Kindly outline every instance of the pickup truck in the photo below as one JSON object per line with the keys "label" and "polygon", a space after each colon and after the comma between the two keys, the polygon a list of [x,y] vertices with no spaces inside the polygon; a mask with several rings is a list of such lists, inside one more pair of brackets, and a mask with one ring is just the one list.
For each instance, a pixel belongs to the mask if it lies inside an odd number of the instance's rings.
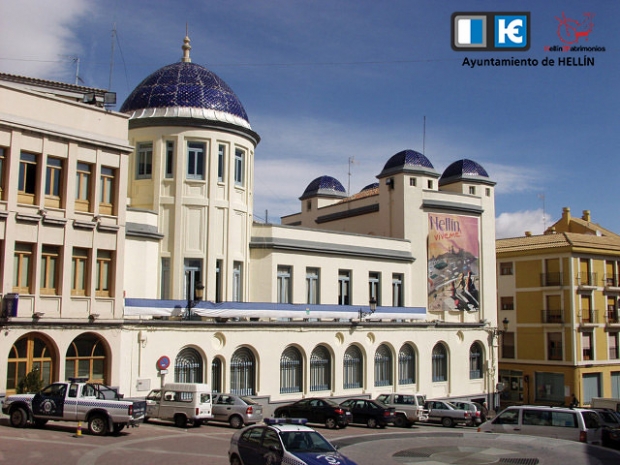
{"label": "pickup truck", "polygon": [[409,427],[419,421],[425,421],[429,418],[424,408],[425,396],[416,394],[407,394],[392,393],[388,394],[381,394],[375,399],[386,406],[394,408],[395,414],[393,425],[399,427]]}
{"label": "pickup truck", "polygon": [[440,423],[445,427],[452,427],[458,424],[469,424],[472,420],[470,411],[466,410],[459,410],[449,402],[438,400],[430,400],[425,402],[425,408],[428,412],[428,417],[427,422],[436,423]]}
{"label": "pickup truck", "polygon": [[14,427],[21,428],[26,426],[29,422],[38,427],[44,426],[49,420],[86,422],[90,433],[94,435],[104,435],[111,431],[117,434],[127,425],[135,426],[143,421],[146,410],[146,402],[139,400],[122,400],[120,395],[113,389],[101,384],[88,383],[85,378],[72,378],[68,381],[52,383],[36,394],[20,394],[8,396],[2,406],[2,412],[9,416],[9,422]]}

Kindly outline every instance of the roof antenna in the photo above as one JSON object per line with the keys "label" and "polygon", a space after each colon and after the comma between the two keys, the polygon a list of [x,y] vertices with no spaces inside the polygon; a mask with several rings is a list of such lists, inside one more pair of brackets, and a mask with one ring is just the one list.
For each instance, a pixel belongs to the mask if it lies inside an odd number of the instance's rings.
{"label": "roof antenna", "polygon": [[542,194],[538,194],[538,198],[541,199],[542,203],[543,211],[542,221],[543,219],[543,234],[545,233],[546,229],[546,220],[545,201],[545,195],[543,192]]}
{"label": "roof antenna", "polygon": [[423,143],[422,154],[425,155],[426,155],[425,148],[426,128],[426,115],[424,115],[423,124]]}

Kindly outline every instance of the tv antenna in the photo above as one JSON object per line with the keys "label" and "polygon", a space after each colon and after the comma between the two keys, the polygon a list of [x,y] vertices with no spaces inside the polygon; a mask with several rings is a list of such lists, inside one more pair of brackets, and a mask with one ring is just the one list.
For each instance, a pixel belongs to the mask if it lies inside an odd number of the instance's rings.
{"label": "tv antenna", "polygon": [[347,196],[350,196],[351,174],[352,176],[351,169],[352,165],[359,163],[355,161],[355,158],[356,157],[352,156],[348,158],[348,179]]}

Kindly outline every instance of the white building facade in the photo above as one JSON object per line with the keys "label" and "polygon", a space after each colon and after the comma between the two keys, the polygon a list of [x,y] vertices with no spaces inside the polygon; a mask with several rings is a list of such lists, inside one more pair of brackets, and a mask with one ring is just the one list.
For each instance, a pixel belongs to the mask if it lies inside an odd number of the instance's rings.
{"label": "white building facade", "polygon": [[[120,388],[126,396],[142,396],[165,381],[206,382],[219,391],[252,395],[274,404],[309,396],[374,396],[386,392],[419,392],[429,397],[492,400],[497,382],[495,269],[494,184],[480,165],[471,160],[458,160],[440,175],[425,156],[409,149],[388,158],[375,183],[349,197],[340,183],[328,175],[312,180],[301,196],[301,212],[283,218],[280,225],[253,222],[253,187],[255,151],[260,139],[235,93],[215,74],[191,61],[186,37],[181,62],[157,70],[136,87],[118,113],[77,102],[11,88],[17,99],[49,99],[62,108],[43,113],[18,115],[0,99],[0,143],[9,195],[3,199],[3,294],[20,294],[17,313],[4,304],[0,350],[10,355],[0,366],[0,390],[13,393],[20,377],[39,365],[49,381],[81,374]],[[43,159],[66,156],[64,203],[52,209],[45,207]],[[28,152],[41,160],[33,207],[18,196],[20,154]],[[48,244],[59,248],[57,311],[51,310],[43,280]],[[24,241],[32,245],[32,286],[23,288],[11,263],[18,263]],[[83,212],[77,198],[82,162],[91,164],[93,202]],[[80,267],[79,253],[86,251],[89,274],[83,295],[76,295],[75,281]],[[38,134],[39,146],[13,135],[21,117],[33,119],[27,133]],[[74,112],[62,134],[47,135],[58,111]],[[114,205],[110,211],[104,201],[109,169],[113,169]],[[107,296],[98,284],[103,270],[113,270]],[[80,145],[85,134],[88,141],[88,151]],[[52,215],[57,220],[41,233]],[[76,94],[86,90],[70,85]],[[86,116],[97,114],[98,124]]]}

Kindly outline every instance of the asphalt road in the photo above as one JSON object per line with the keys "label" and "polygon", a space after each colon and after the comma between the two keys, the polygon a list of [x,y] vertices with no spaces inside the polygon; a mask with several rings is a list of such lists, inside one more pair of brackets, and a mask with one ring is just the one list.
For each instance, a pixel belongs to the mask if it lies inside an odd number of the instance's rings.
{"label": "asphalt road", "polygon": [[[431,425],[415,426],[409,429],[389,427],[384,429],[369,429],[365,427],[350,426],[342,430],[328,430],[319,426],[317,430],[340,447],[341,452],[361,465],[391,465],[414,464],[418,465],[467,464],[576,465],[603,465],[620,463],[620,453],[600,447],[571,442],[534,437],[477,433],[474,428],[447,428]],[[230,438],[235,430],[225,425],[208,424],[198,428],[179,429],[170,424],[150,422],[137,428],[126,429],[118,436],[97,437],[89,435],[85,428],[78,438],[76,423],[62,422],[49,423],[44,429],[29,428],[19,429],[10,427],[5,417],[0,419],[0,463],[27,465],[128,465],[135,464],[170,465],[178,463],[197,463],[213,465],[228,465],[227,452]]]}

